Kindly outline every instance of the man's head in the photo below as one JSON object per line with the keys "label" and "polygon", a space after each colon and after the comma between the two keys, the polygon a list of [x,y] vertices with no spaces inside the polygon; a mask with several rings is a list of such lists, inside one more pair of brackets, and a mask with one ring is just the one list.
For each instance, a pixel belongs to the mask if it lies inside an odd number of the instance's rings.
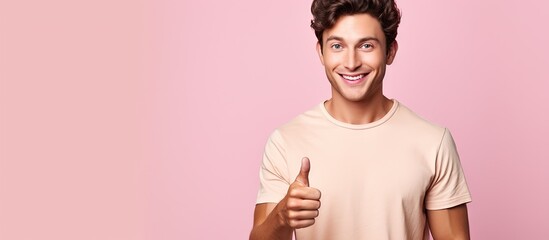
{"label": "man's head", "polygon": [[332,100],[340,102],[361,102],[378,101],[384,98],[382,90],[382,84],[385,73],[386,65],[393,63],[398,47],[396,37],[398,25],[400,21],[400,13],[393,0],[314,0],[312,6],[314,18],[311,25],[314,29],[318,39],[317,50],[321,62],[325,69],[327,77],[332,86]]}
{"label": "man's head", "polygon": [[366,13],[370,15],[378,20],[385,35],[387,50],[392,44],[395,40],[397,35],[397,30],[400,22],[401,16],[400,12],[396,4],[393,0],[314,0],[311,7],[311,11],[313,15],[313,20],[311,20],[311,26],[314,30],[317,38],[321,46],[324,44],[322,36],[324,31],[331,28],[341,16],[353,15],[357,14]]}

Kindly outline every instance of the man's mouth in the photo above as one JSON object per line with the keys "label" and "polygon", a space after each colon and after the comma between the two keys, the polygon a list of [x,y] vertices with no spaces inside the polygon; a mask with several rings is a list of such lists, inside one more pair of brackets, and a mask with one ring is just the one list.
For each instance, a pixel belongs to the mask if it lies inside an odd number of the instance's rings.
{"label": "man's mouth", "polygon": [[355,75],[348,75],[340,74],[345,80],[352,81],[357,81],[361,79],[365,76],[365,74]]}

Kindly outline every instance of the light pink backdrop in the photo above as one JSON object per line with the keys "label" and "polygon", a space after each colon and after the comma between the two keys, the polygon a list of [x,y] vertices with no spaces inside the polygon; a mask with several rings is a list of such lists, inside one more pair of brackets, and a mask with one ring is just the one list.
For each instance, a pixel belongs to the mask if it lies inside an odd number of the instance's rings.
{"label": "light pink backdrop", "polygon": [[[308,26],[310,1],[158,1],[102,0],[74,1],[64,0],[38,1],[0,1],[0,239],[16,240],[31,239],[129,239],[246,239],[252,223],[252,214],[258,182],[258,169],[265,141],[271,131],[297,114],[329,97],[329,87],[314,51],[315,38]],[[549,156],[547,152],[549,113],[549,47],[547,2],[534,0],[515,1],[477,0],[452,1],[400,0],[403,18],[398,38],[400,47],[396,61],[388,70],[385,89],[388,96],[398,99],[428,119],[451,128],[457,142],[473,197],[469,206],[472,236],[476,239],[544,239],[549,223]]]}

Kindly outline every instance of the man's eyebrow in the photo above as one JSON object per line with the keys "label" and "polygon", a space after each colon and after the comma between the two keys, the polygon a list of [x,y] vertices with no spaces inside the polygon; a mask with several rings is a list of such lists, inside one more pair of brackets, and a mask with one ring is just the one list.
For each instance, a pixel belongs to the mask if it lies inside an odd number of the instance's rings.
{"label": "man's eyebrow", "polygon": [[[360,39],[359,38],[358,42],[373,41],[375,41],[379,43],[381,41],[378,38],[374,37],[365,37]],[[331,35],[333,36],[329,36],[326,40],[326,42],[333,40],[339,41],[343,41],[343,38],[337,36]]]}
{"label": "man's eyebrow", "polygon": [[343,41],[344,40],[340,37],[336,36],[331,35],[333,36],[329,36],[326,40],[326,42],[333,40],[339,41]]}

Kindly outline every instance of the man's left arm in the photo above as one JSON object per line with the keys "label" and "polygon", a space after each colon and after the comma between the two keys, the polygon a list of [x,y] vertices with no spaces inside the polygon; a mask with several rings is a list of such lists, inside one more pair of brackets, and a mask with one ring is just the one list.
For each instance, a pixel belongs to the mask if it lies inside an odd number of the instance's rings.
{"label": "man's left arm", "polygon": [[462,204],[455,207],[450,208],[446,209],[436,210],[427,210],[427,216],[430,229],[434,240],[469,240],[470,238],[468,216],[466,204]]}

